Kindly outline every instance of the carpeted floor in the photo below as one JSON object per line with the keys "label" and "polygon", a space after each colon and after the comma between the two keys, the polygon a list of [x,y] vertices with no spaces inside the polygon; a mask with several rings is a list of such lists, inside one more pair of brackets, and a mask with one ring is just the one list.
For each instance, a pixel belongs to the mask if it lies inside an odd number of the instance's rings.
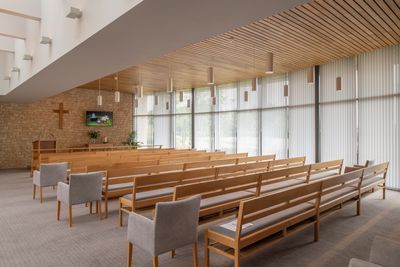
{"label": "carpeted floor", "polygon": [[[112,201],[110,219],[99,221],[97,215],[90,215],[88,209],[83,205],[73,207],[73,228],[68,228],[67,207],[62,206],[61,221],[56,222],[56,191],[50,188],[44,190],[44,204],[32,200],[32,183],[27,170],[0,171],[0,266],[125,266],[127,253],[126,238],[126,227],[120,228],[117,223],[117,203]],[[286,239],[266,250],[244,260],[242,266],[347,266],[349,259],[353,257],[368,259],[370,246],[374,236],[379,235],[400,240],[400,192],[388,191],[386,201],[381,199],[383,193],[379,191],[365,197],[362,202],[362,216],[355,216],[355,205],[350,205],[324,219],[321,224],[321,239],[318,243],[313,243],[313,230],[309,229]],[[171,259],[170,254],[160,255],[159,260],[160,266],[192,266],[191,246],[177,250],[177,258]],[[151,257],[139,249],[134,249],[134,266],[152,266]],[[232,261],[211,252],[211,266],[233,266]],[[203,259],[203,233],[207,225],[200,227],[199,246],[200,267]]]}

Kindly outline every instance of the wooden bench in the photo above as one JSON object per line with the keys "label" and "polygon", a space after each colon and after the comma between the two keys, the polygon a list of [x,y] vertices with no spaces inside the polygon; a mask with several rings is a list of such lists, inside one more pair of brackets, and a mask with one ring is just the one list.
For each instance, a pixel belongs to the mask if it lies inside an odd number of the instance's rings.
{"label": "wooden bench", "polygon": [[250,189],[257,189],[259,186],[260,174],[249,174],[247,175],[243,175],[236,177],[202,182],[176,186],[173,199],[174,201],[186,198],[195,195],[201,195],[202,199],[201,201],[199,217],[201,218],[205,216],[214,215],[223,216],[224,212],[231,211],[239,206],[240,201],[246,199],[251,198],[256,196],[256,190],[253,192],[246,191]]}
{"label": "wooden bench", "polygon": [[254,198],[240,202],[240,205],[237,219],[229,221],[213,226],[206,231],[205,238],[205,253],[204,266],[209,267],[209,251],[212,250],[224,256],[234,260],[234,266],[239,267],[241,259],[250,255],[284,238],[310,226],[314,226],[314,239],[316,242],[319,238],[319,214],[318,210],[320,198],[321,183],[319,182],[299,186],[286,190]]}
{"label": "wooden bench", "polygon": [[310,181],[321,179],[335,175],[341,174],[342,170],[343,163],[343,159],[339,159],[341,160],[334,160],[323,162],[311,164],[311,166],[309,176],[309,180],[312,180]]}
{"label": "wooden bench", "polygon": [[386,178],[389,162],[384,162],[386,163],[383,163],[364,168],[363,167],[364,172],[360,192],[361,190],[361,194],[363,194],[367,192],[372,190],[373,192],[376,187],[381,187],[382,189],[383,199],[385,199],[386,185]]}
{"label": "wooden bench", "polygon": [[269,166],[269,170],[273,170],[284,169],[289,167],[302,166],[305,164],[306,157],[295,157],[291,158],[283,159],[271,161]]}

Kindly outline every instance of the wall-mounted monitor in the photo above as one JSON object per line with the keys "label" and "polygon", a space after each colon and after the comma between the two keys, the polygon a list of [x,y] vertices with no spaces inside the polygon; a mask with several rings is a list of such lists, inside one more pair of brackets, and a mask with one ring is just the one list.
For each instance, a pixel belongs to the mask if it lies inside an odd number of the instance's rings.
{"label": "wall-mounted monitor", "polygon": [[103,111],[87,111],[86,114],[86,125],[89,126],[94,126],[109,127],[113,126],[113,112]]}

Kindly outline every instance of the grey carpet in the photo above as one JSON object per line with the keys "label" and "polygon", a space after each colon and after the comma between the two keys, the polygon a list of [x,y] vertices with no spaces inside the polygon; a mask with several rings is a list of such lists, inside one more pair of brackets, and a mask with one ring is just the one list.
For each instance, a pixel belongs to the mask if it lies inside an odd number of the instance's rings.
{"label": "grey carpet", "polygon": [[[44,203],[40,205],[39,200],[32,201],[32,183],[28,172],[19,170],[0,171],[0,266],[125,266],[127,250],[126,243],[126,227],[120,228],[117,224],[117,203],[112,201],[110,218],[99,222],[97,215],[90,215],[87,208],[82,205],[73,207],[73,214],[74,224],[72,228],[68,228],[67,209],[63,205],[61,211],[61,221],[56,221],[56,191],[50,188],[44,189]],[[286,239],[264,251],[244,260],[241,266],[346,266],[350,258],[355,257],[367,260],[373,237],[379,235],[400,240],[400,192],[388,191],[386,201],[381,200],[382,193],[379,191],[364,198],[362,204],[362,216],[355,216],[355,205],[350,205],[324,219],[321,225],[321,239],[318,243],[313,242],[313,230],[309,229]],[[168,253],[159,257],[160,266],[192,266],[191,247],[177,249],[177,257],[173,260]],[[134,249],[134,266],[152,266],[151,257],[139,249]],[[211,266],[233,266],[232,261],[211,252]],[[202,226],[199,241],[199,256],[201,267],[203,256],[203,230],[208,226]]]}

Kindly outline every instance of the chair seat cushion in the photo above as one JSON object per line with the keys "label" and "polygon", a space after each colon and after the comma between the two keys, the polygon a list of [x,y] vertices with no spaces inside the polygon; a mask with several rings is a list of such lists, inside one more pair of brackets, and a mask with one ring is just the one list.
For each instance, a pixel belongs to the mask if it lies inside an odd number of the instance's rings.
{"label": "chair seat cushion", "polygon": [[[301,204],[282,211],[273,214],[254,221],[246,227],[242,229],[241,236],[245,236],[267,227],[284,220],[302,213],[305,212],[310,211],[310,217],[315,215],[315,209],[313,204],[307,203],[303,203]],[[226,221],[218,225],[211,227],[210,230],[224,235],[230,237],[235,238],[235,230],[228,229],[222,226],[223,225],[229,223],[236,223],[237,219],[234,220]]]}
{"label": "chair seat cushion", "polygon": [[321,172],[314,174],[310,175],[310,181],[311,181],[327,178],[331,176],[338,175],[338,171],[336,170],[337,171],[331,170],[333,171],[327,171]]}
{"label": "chair seat cushion", "polygon": [[[298,179],[291,179],[284,181],[275,183],[264,185],[261,188],[261,194],[265,194],[266,193],[275,191],[287,188],[293,186],[301,184],[305,183],[304,182],[304,180]],[[248,191],[254,193],[256,192],[256,189],[250,189],[246,191]]]}
{"label": "chair seat cushion", "polygon": [[223,204],[228,202],[245,198],[254,196],[254,193],[253,193],[246,191],[237,191],[239,192],[235,192],[217,196],[203,199],[201,201],[200,208],[206,208],[217,205]]}
{"label": "chair seat cushion", "polygon": [[382,178],[384,177],[376,176],[378,177],[373,177],[366,179],[362,181],[362,187],[368,186],[378,182],[384,179]]}
{"label": "chair seat cushion", "polygon": [[[116,184],[108,185],[108,190],[112,190],[125,189],[132,188],[133,184],[131,181],[130,183],[126,183]],[[105,189],[105,186],[103,186],[103,189]]]}
{"label": "chair seat cushion", "polygon": [[[141,200],[168,195],[173,193],[174,189],[172,188],[164,188],[160,189],[148,191],[136,193],[136,200]],[[130,200],[132,200],[132,194],[128,194],[122,197]]]}
{"label": "chair seat cushion", "polygon": [[352,192],[358,193],[357,192],[357,188],[353,187],[345,187],[341,189],[322,196],[321,199],[321,204],[324,204],[332,201]]}

